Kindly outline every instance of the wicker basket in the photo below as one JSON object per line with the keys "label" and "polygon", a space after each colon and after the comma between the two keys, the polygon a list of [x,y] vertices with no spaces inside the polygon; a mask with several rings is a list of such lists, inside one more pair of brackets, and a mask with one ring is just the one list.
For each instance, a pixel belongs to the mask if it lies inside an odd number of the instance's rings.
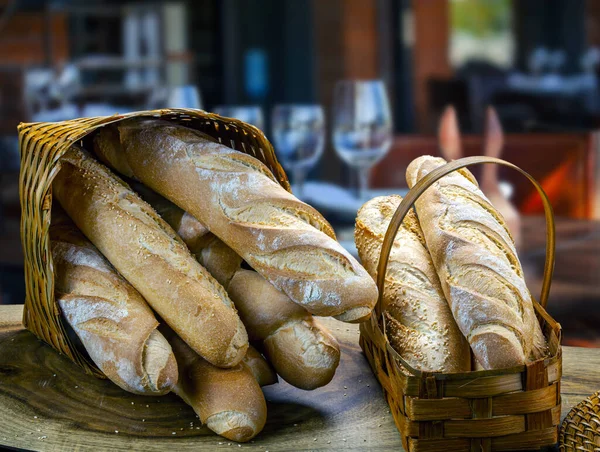
{"label": "wicker basket", "polygon": [[100,127],[132,117],[143,117],[160,118],[182,124],[204,132],[230,147],[254,156],[267,165],[284,188],[291,189],[284,171],[277,162],[273,148],[262,132],[256,128],[240,121],[193,109],[170,109],[166,110],[145,111],[108,117],[83,118],[57,123],[32,123],[19,125],[19,139],[21,156],[20,195],[22,215],[21,220],[21,237],[24,254],[26,293],[23,322],[27,329],[84,368],[86,372],[103,378],[103,375],[83,350],[78,350],[68,336],[54,296],[54,282],[53,265],[50,251],[49,230],[51,218],[52,195],[51,184],[60,167],[60,158],[74,143],[81,142],[88,149],[93,132]]}
{"label": "wicker basket", "polygon": [[[376,376],[380,382],[406,451],[412,452],[461,451],[494,451],[536,449],[557,443],[561,409],[560,389],[561,367],[561,327],[544,309],[549,292],[554,262],[554,222],[551,208],[545,193],[532,177],[514,165],[496,158],[468,157],[449,163],[431,172],[414,186],[403,200],[395,213],[385,236],[378,267],[379,300],[370,320],[360,325],[360,343]],[[403,218],[423,191],[446,174],[467,166],[482,163],[495,163],[510,167],[522,173],[535,185],[544,203],[547,226],[546,262],[540,303],[534,302],[535,311],[550,348],[550,357],[526,365],[508,369],[449,374],[422,372],[411,367],[390,345],[386,337],[381,310],[385,274],[392,244]]]}
{"label": "wicker basket", "polygon": [[585,399],[571,409],[563,421],[560,432],[560,452],[576,452],[580,451],[591,452],[600,452],[600,390]]}

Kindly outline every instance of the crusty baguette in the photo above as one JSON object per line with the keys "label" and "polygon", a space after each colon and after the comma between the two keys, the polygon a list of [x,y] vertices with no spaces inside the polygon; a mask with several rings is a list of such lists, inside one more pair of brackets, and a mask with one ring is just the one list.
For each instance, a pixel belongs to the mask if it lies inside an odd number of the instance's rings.
{"label": "crusty baguette", "polygon": [[108,378],[123,389],[137,394],[158,395],[169,392],[177,381],[177,363],[168,342],[157,329],[159,323],[143,298],[127,281],[123,279],[98,250],[83,235],[61,210],[55,206],[52,213],[50,233],[55,280],[55,293],[62,315],[77,335],[91,359]]}
{"label": "crusty baguette", "polygon": [[242,361],[250,370],[258,383],[261,387],[274,384],[278,382],[277,375],[269,363],[256,348],[250,345]]}
{"label": "crusty baguette", "polygon": [[239,363],[246,351],[248,344],[246,332],[227,293],[217,282],[191,255],[185,245],[169,225],[126,184],[83,150],[74,147],[61,158],[61,169],[54,180],[53,189],[56,198],[81,230],[113,265],[142,295],[154,310],[197,352],[214,365],[226,367]]}
{"label": "crusty baguette", "polygon": [[[525,283],[522,268],[517,255],[512,238],[501,216],[479,189],[476,181],[469,171],[463,169],[444,177],[424,192],[416,203],[416,210],[443,289],[459,327],[468,340],[476,358],[487,369],[504,368],[522,364],[542,357],[546,351],[543,335],[534,312],[531,295]],[[413,161],[407,169],[407,181],[410,187],[434,169],[446,163],[443,159],[424,155]]]}
{"label": "crusty baguette", "polygon": [[152,206],[171,227],[177,232],[201,265],[226,289],[231,279],[240,266],[243,260],[238,254],[215,236],[203,225],[197,219],[157,193],[140,183],[134,181],[131,186],[146,202]]}
{"label": "crusty baguette", "polygon": [[[208,229],[192,216],[141,183],[133,181],[131,185],[134,190],[159,213],[162,218],[175,230],[198,260],[221,285],[227,287],[234,274],[240,267],[242,259],[230,248],[208,231]],[[242,361],[250,370],[261,387],[277,383],[277,374],[265,358],[254,347],[250,345]]]}
{"label": "crusty baguette", "polygon": [[224,369],[213,366],[197,354],[184,342],[176,335],[161,326],[161,329],[171,344],[176,357],[179,368],[179,379],[175,387],[174,392],[193,408],[203,423],[216,433],[228,439],[239,442],[249,441],[259,433],[265,425],[267,409],[264,396],[258,383],[249,367],[243,362],[232,368]]}
{"label": "crusty baguette", "polygon": [[[339,362],[339,346],[335,338],[302,307],[292,302],[286,295],[275,288],[266,280],[255,272],[240,269],[241,257],[211,233],[204,234],[201,226],[194,226],[191,221],[189,231],[196,231],[196,235],[187,233],[185,239],[199,261],[229,292],[241,316],[252,339],[262,341],[265,351],[275,369],[288,383],[303,389],[314,389],[325,385],[331,381]],[[171,221],[175,221],[183,216],[181,209],[137,182],[134,186],[150,204]]]}
{"label": "crusty baguette", "polygon": [[[385,288],[383,296],[383,310],[386,314],[388,337],[393,348],[414,368],[425,371],[450,373],[470,371],[470,355],[469,345],[457,325],[444,295],[416,215],[411,210],[405,218],[395,238],[388,263]],[[376,280],[378,263],[384,238],[392,217],[402,200],[400,196],[393,195],[374,198],[363,205],[357,215],[355,231],[355,240],[360,259],[371,276]]]}
{"label": "crusty baguette", "polygon": [[370,277],[355,259],[335,241],[331,227],[317,211],[296,198],[281,187],[267,167],[255,158],[209,140],[205,135],[191,129],[161,120],[130,120],[117,124],[123,152],[115,151],[114,140],[105,137],[109,132],[101,130],[94,136],[95,151],[121,173],[131,175],[197,218],[212,232],[233,249],[251,266],[291,299],[315,315],[336,316],[343,321],[360,321],[367,318],[376,301],[377,289]]}
{"label": "crusty baguette", "polygon": [[248,331],[250,339],[263,341],[264,352],[280,376],[289,383],[296,387],[307,390],[311,390],[328,384],[334,376],[340,357],[339,346],[335,338],[302,307],[290,301],[288,297],[270,284],[260,275],[253,271],[240,269],[234,275],[229,285],[228,290]]}
{"label": "crusty baguette", "polygon": [[191,253],[195,254],[202,251],[206,247],[212,236],[207,228],[191,215],[178,207],[143,184],[134,180],[130,181],[131,188],[139,194],[141,198],[153,207],[156,211],[175,231],[189,248]]}

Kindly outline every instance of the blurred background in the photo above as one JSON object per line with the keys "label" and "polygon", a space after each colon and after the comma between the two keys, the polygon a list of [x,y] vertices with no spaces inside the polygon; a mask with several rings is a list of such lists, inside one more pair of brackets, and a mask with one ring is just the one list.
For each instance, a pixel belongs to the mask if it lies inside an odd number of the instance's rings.
{"label": "blurred background", "polygon": [[[0,304],[24,302],[23,260],[19,236],[19,157],[17,133],[18,122],[63,120],[83,116],[108,115],[143,109],[170,107],[200,108],[249,121],[265,132],[294,183],[295,192],[321,210],[334,225],[343,244],[352,250],[352,222],[362,200],[380,193],[405,193],[404,169],[411,160],[422,153],[454,157],[489,152],[490,118],[486,108],[493,105],[502,140],[498,154],[523,168],[544,184],[558,218],[559,250],[550,312],[564,325],[566,343],[600,347],[600,228],[599,151],[600,109],[600,0],[198,0],[192,1],[0,0]],[[544,231],[541,202],[528,182],[516,173],[499,170],[499,190],[520,218],[521,255],[534,295],[539,289],[544,253]],[[456,155],[438,132],[441,116],[449,104],[462,133]]]}

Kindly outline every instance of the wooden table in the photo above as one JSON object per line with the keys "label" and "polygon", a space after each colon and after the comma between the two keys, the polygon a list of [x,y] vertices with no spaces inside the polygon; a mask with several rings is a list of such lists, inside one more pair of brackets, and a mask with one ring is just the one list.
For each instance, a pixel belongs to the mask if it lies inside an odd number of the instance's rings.
{"label": "wooden table", "polygon": [[[175,396],[151,397],[137,396],[123,391],[111,383],[84,374],[80,369],[23,329],[21,324],[22,306],[0,306],[0,445],[33,450],[166,450],[180,451],[247,449],[259,451],[310,450],[402,450],[400,438],[383,397],[381,389],[358,345],[358,327],[329,319],[323,320],[341,342],[342,359],[334,380],[326,387],[310,392],[296,389],[283,382],[265,389],[268,406],[268,421],[262,433],[252,442],[240,445],[227,441],[199,425],[199,421],[191,409]],[[564,373],[561,388],[563,418],[573,405],[600,388],[600,349],[564,347],[563,356]]]}

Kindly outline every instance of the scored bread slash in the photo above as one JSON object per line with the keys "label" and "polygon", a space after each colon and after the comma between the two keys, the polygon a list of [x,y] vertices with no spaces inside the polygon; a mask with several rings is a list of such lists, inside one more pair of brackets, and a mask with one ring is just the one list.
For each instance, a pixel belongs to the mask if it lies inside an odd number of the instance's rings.
{"label": "scored bread slash", "polygon": [[[208,139],[205,135],[192,129],[159,120],[128,120],[108,129],[99,130],[94,140],[95,150],[99,157],[124,175],[135,178],[162,195],[196,218],[242,257],[247,263],[292,300],[316,315],[335,316],[341,320],[350,322],[365,320],[377,301],[377,288],[365,270],[336,240],[330,225],[315,209],[300,201],[278,184],[269,169],[257,159]],[[115,127],[118,132],[119,141],[114,139]]]}
{"label": "scored bread slash", "polygon": [[[54,180],[53,192],[59,202],[80,229],[122,275],[135,287],[155,311],[198,353],[214,365],[224,367],[232,366],[240,362],[248,346],[247,334],[225,290],[191,255],[183,242],[166,222],[126,184],[103,165],[90,156],[86,151],[73,147],[61,158],[61,169]],[[137,232],[127,226],[131,222],[138,226]],[[165,280],[172,280],[174,284],[165,284]],[[133,258],[140,252],[143,258]]]}

